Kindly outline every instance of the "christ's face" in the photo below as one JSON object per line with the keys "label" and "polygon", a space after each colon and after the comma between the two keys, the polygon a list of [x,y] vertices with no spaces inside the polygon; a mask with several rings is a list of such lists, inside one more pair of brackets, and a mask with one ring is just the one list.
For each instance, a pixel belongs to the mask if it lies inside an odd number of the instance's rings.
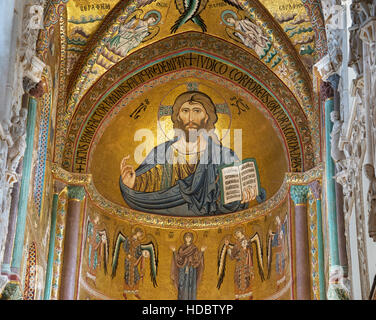
{"label": "christ's face", "polygon": [[187,101],[181,107],[179,111],[178,119],[181,123],[181,128],[187,133],[192,130],[198,130],[204,128],[208,120],[208,115],[204,107],[200,103]]}
{"label": "christ's face", "polygon": [[242,247],[245,249],[247,246],[247,241],[245,238],[241,243]]}

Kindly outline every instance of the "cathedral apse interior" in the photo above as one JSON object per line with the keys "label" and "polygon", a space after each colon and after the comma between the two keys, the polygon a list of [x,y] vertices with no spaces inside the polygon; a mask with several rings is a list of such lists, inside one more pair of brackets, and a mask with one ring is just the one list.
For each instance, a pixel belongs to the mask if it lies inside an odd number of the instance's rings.
{"label": "cathedral apse interior", "polygon": [[0,79],[1,112],[0,119],[0,296],[2,300],[374,300],[376,267],[376,193],[375,156],[376,2],[357,0],[191,0],[36,0],[22,1],[2,0]]}

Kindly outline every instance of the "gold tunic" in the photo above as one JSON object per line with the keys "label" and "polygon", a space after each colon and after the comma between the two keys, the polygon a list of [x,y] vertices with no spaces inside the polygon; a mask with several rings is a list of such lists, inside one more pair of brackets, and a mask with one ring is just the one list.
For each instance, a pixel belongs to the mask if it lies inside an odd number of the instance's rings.
{"label": "gold tunic", "polygon": [[[184,155],[180,153],[175,149],[173,155],[171,178],[168,185],[172,186],[175,185],[178,180],[184,179],[192,174],[196,171],[197,166],[200,157],[200,153]],[[158,164],[148,171],[143,174],[136,177],[135,184],[133,188],[134,190],[142,192],[151,192],[160,191],[162,188],[162,183],[163,171],[168,164],[162,165]]]}

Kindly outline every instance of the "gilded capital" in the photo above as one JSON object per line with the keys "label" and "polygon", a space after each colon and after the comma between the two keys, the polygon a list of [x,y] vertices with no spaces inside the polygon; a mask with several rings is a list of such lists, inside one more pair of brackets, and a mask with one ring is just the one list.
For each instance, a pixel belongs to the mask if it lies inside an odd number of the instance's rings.
{"label": "gilded capital", "polygon": [[59,194],[66,186],[66,184],[58,180],[55,180],[53,186],[53,191],[55,194]]}
{"label": "gilded capital", "polygon": [[81,201],[84,199],[85,195],[85,189],[83,186],[71,185],[69,186],[68,187],[68,199],[71,200],[76,200]]}
{"label": "gilded capital", "polygon": [[306,185],[292,185],[290,189],[290,194],[293,201],[295,205],[301,204],[305,204],[307,201],[307,196],[309,189],[310,188]]}

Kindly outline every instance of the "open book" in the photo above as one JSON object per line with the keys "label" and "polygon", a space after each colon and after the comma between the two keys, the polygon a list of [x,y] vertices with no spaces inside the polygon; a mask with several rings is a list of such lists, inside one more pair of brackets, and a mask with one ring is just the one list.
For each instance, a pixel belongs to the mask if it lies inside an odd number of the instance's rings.
{"label": "open book", "polygon": [[227,204],[236,201],[241,201],[243,192],[247,188],[255,188],[257,196],[260,192],[260,187],[259,174],[255,158],[246,158],[240,162],[223,166],[222,165],[219,169],[222,200],[222,204]]}

